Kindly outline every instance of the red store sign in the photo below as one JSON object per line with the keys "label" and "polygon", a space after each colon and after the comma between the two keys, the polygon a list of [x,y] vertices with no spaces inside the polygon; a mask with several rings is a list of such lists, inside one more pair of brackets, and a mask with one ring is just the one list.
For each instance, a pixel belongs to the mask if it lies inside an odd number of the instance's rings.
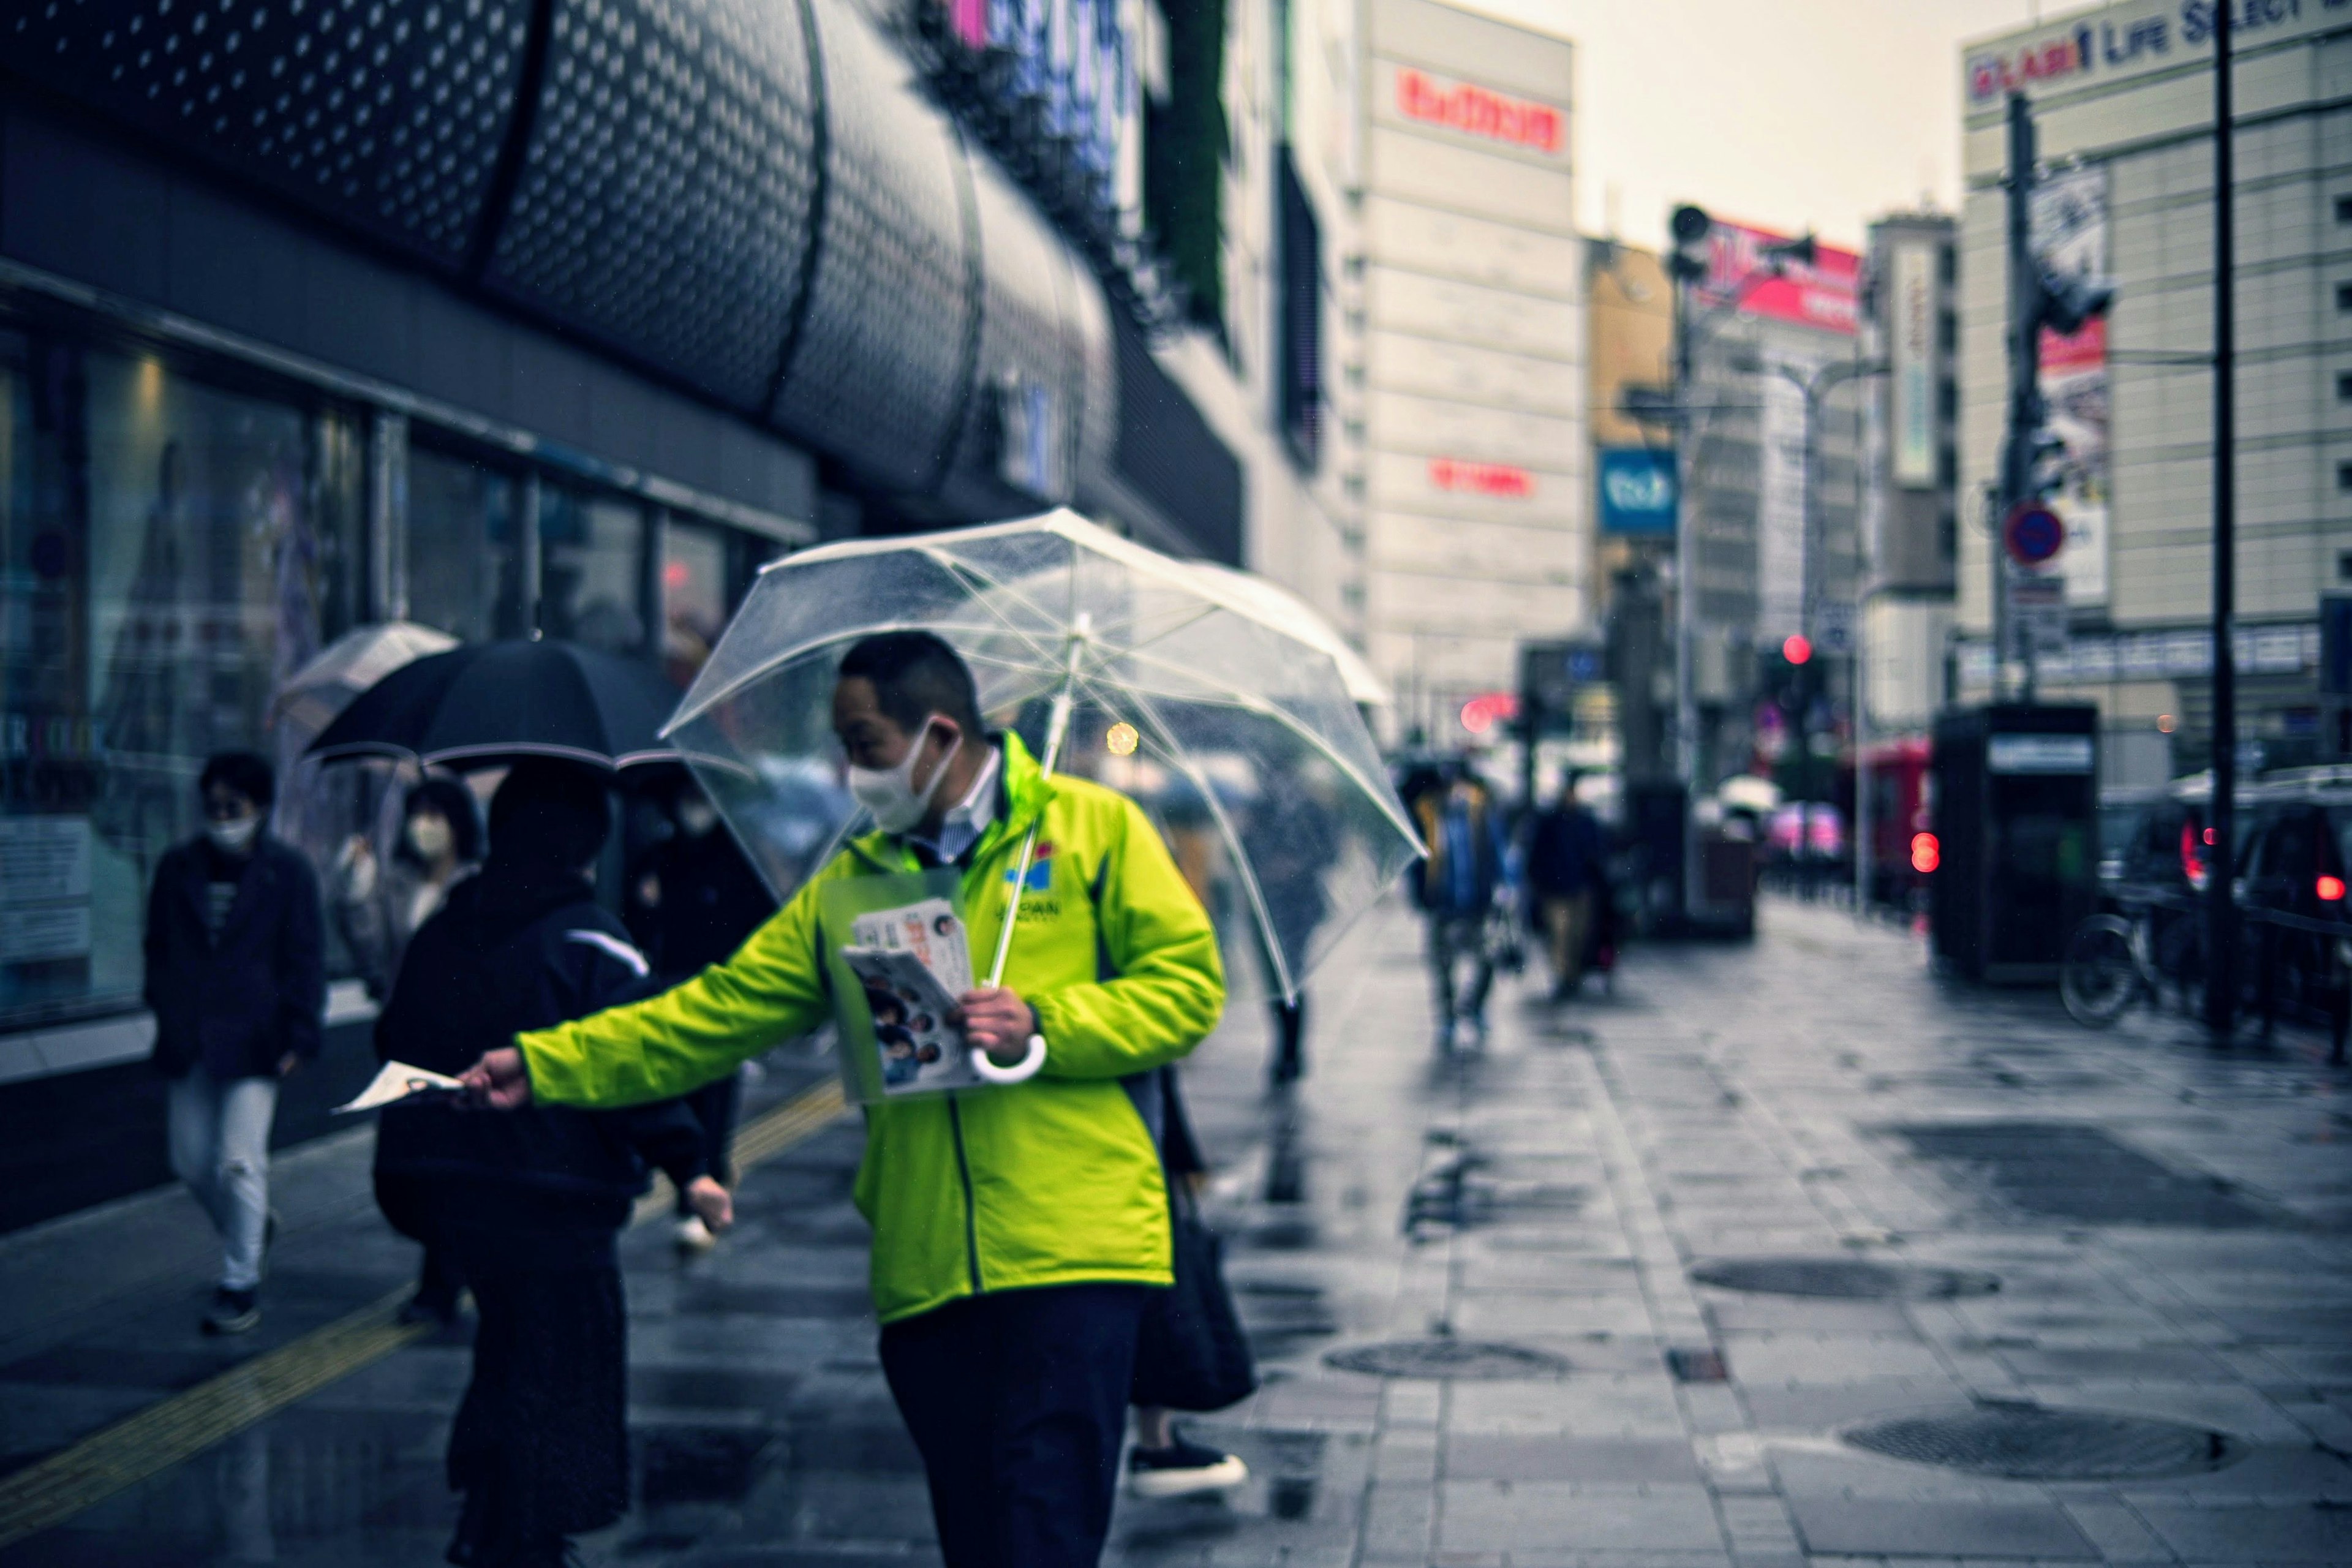
{"label": "red store sign", "polygon": [[1536,485],[1533,474],[1523,468],[1506,465],[1480,463],[1439,458],[1430,459],[1428,469],[1430,480],[1438,489],[1467,492],[1494,497],[1523,499],[1532,495]]}
{"label": "red store sign", "polygon": [[1565,148],[1565,116],[1561,110],[1548,104],[1512,98],[1482,87],[1403,68],[1396,73],[1396,100],[1399,112],[1408,119],[1444,127],[1463,133],[1549,153],[1558,153]]}

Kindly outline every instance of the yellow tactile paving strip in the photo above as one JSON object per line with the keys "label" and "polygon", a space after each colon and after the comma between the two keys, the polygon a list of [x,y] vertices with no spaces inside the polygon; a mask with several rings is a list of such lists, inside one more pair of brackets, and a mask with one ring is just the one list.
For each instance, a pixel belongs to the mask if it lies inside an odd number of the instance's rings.
{"label": "yellow tactile paving strip", "polygon": [[[402,1326],[396,1314],[413,1289],[405,1285],[362,1309],[104,1428],[49,1458],[0,1480],[0,1549],[61,1523],[107,1498],[194,1456],[327,1385],[377,1362],[430,1331],[429,1326]],[[732,1151],[739,1172],[772,1158],[821,1131],[842,1115],[846,1106],[838,1082],[828,1079],[740,1128]],[[672,1201],[665,1182],[636,1205],[635,1224],[667,1214]]]}

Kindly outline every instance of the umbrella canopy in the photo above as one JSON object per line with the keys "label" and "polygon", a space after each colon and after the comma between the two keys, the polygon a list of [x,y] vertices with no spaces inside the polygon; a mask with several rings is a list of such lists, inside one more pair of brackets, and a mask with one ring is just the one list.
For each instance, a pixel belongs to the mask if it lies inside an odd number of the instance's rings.
{"label": "umbrella canopy", "polygon": [[1137,797],[1193,865],[1219,858],[1237,908],[1261,932],[1277,989],[1288,994],[1421,849],[1333,655],[1266,615],[1262,597],[1113,534],[1066,510],[1019,522],[899,539],[847,541],[791,556],[765,569],[667,730],[781,895],[787,896],[865,821],[841,787],[842,763],[831,728],[831,696],[841,658],[862,637],[916,628],[943,637],[972,667],[983,712],[1021,731],[1048,765],[1099,779]]}
{"label": "umbrella canopy", "polygon": [[338,638],[287,679],[276,697],[275,714],[280,721],[291,724],[306,736],[317,736],[356,697],[389,674],[416,659],[457,647],[457,639],[431,627],[400,620],[360,626]]}
{"label": "umbrella canopy", "polygon": [[677,759],[657,734],[675,700],[674,689],[643,664],[560,640],[514,640],[464,645],[404,665],[355,698],[311,745],[309,753],[324,758],[392,756],[446,767],[487,766],[530,755],[561,757],[609,769]]}
{"label": "umbrella canopy", "polygon": [[1351,700],[1361,705],[1385,709],[1392,700],[1390,688],[1364,658],[1323,616],[1293,592],[1266,577],[1209,562],[1186,563],[1191,569],[1212,577],[1256,618],[1331,655]]}

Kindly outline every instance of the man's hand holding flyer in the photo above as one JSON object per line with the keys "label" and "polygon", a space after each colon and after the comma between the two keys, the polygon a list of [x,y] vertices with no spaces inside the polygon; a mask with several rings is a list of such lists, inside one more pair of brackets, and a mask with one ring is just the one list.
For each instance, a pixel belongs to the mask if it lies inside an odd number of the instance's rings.
{"label": "man's hand holding flyer", "polygon": [[965,929],[948,900],[935,899],[857,917],[852,928],[854,943],[842,949],[842,958],[860,981],[872,1018],[884,1093],[896,1094],[979,1087],[985,1081],[971,1068],[962,1030],[953,1023],[961,997],[971,989],[971,966]]}

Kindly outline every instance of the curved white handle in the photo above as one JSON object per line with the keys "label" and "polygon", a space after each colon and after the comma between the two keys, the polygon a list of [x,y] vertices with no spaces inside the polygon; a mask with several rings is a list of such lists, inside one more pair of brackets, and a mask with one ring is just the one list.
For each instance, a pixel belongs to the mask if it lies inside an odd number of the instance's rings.
{"label": "curved white handle", "polygon": [[1017,1084],[1035,1075],[1043,1068],[1047,1047],[1041,1034],[1033,1034],[1028,1039],[1024,1055],[1020,1061],[1008,1067],[997,1065],[984,1050],[973,1049],[970,1054],[970,1061],[974,1071],[987,1082],[999,1085]]}

